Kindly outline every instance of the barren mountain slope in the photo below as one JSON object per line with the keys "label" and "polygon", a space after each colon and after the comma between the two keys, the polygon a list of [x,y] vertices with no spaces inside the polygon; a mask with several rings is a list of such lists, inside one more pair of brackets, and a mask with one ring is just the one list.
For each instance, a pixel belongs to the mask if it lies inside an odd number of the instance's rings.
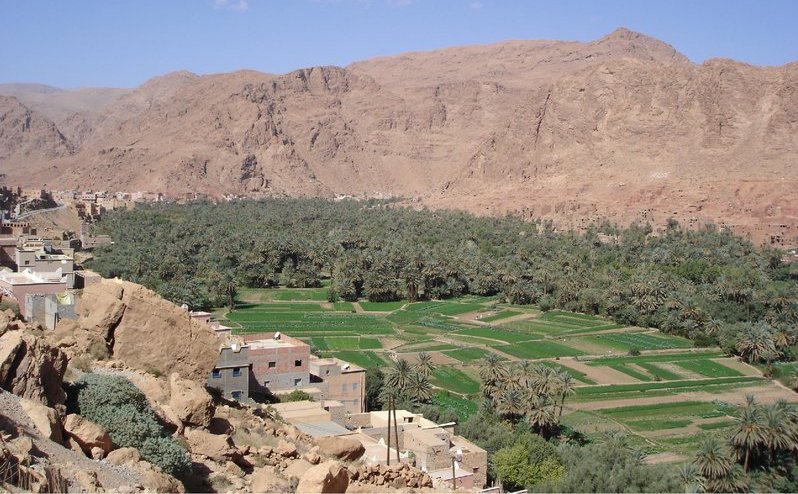
{"label": "barren mountain slope", "polygon": [[0,174],[6,173],[6,167],[10,165],[24,171],[26,161],[41,162],[47,160],[52,160],[70,154],[71,150],[68,142],[52,121],[22,105],[16,98],[0,96],[0,165]]}
{"label": "barren mountain slope", "polygon": [[111,103],[101,114],[75,115],[71,133],[75,155],[22,162],[13,157],[0,159],[0,169],[8,174],[10,182],[45,183],[97,188],[221,194],[326,196],[337,194],[414,196],[429,205],[460,207],[487,214],[518,210],[577,227],[606,216],[626,223],[636,220],[663,222],[670,216],[697,225],[710,220],[743,225],[748,232],[756,225],[778,225],[779,233],[794,237],[797,213],[788,198],[798,183],[798,170],[792,165],[798,156],[798,64],[761,68],[726,60],[712,60],[697,66],[660,41],[622,29],[594,42],[519,41],[408,54],[359,62],[346,68],[315,67],[278,76],[248,71],[206,76],[180,72],[158,77]]}

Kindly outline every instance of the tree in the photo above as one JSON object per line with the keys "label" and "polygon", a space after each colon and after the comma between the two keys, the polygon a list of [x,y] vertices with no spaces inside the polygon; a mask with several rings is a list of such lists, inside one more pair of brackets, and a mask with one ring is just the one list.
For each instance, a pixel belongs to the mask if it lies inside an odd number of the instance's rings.
{"label": "tree", "polygon": [[384,374],[380,368],[375,367],[366,369],[366,388],[365,392],[366,408],[367,411],[383,410],[384,403],[380,394],[384,384]]}
{"label": "tree", "polygon": [[435,368],[431,355],[426,352],[420,352],[417,357],[418,361],[416,367],[419,373],[425,378],[429,378],[432,374]]}
{"label": "tree", "polygon": [[747,397],[747,404],[742,410],[730,438],[730,443],[737,453],[738,457],[742,456],[744,459],[744,471],[748,473],[750,454],[762,445],[765,439],[765,430],[762,424],[762,416],[760,408],[751,395]]}
{"label": "tree", "polygon": [[700,475],[704,478],[704,488],[709,492],[724,492],[722,488],[726,485],[725,479],[732,473],[733,463],[726,446],[719,441],[716,437],[710,436],[702,440],[693,462]]}
{"label": "tree", "polygon": [[763,324],[758,324],[746,327],[740,336],[737,345],[737,349],[743,359],[750,363],[758,363],[766,360],[770,361],[776,356],[776,350],[772,335],[769,327]]}
{"label": "tree", "polygon": [[493,463],[498,477],[505,488],[514,490],[532,487],[540,483],[556,484],[565,476],[565,469],[554,447],[537,436],[533,436],[538,438],[542,442],[533,444],[534,451],[530,451],[529,446],[530,441],[526,441],[527,445],[517,441],[512,447],[500,449],[493,457]]}

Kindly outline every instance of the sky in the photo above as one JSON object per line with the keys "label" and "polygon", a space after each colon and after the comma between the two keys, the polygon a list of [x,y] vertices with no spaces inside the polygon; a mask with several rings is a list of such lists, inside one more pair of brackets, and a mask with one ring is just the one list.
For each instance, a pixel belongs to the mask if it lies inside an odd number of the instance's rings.
{"label": "sky", "polygon": [[798,0],[592,0],[125,0],[0,0],[0,82],[36,82],[63,88],[88,87],[135,87],[152,77],[181,69],[203,74],[249,69],[280,74],[299,68],[320,65],[345,65],[366,58],[469,44],[483,44],[512,39],[548,39],[590,41],[601,37],[621,26],[666,41],[697,64],[714,57],[731,58],[756,65],[780,65],[798,60]]}

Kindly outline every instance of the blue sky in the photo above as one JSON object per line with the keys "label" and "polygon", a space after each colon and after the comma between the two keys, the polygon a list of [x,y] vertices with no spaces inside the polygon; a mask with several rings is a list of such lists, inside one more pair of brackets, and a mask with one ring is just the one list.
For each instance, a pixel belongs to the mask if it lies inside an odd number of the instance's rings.
{"label": "blue sky", "polygon": [[596,39],[622,26],[662,39],[697,63],[713,57],[727,57],[758,65],[779,65],[798,60],[798,1],[684,0],[583,1],[563,0],[57,0],[1,0],[0,5],[0,82],[39,82],[65,88],[88,86],[134,87],[154,76],[183,68],[200,74],[230,71],[245,68],[278,74],[312,65],[344,65],[370,57],[467,44],[481,44],[510,39],[565,39],[586,41]]}

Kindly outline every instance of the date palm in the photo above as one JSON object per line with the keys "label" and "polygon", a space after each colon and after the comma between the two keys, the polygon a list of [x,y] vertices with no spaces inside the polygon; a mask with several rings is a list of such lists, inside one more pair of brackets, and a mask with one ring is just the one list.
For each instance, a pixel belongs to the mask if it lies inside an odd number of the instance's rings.
{"label": "date palm", "polygon": [[502,416],[508,419],[512,422],[516,422],[517,418],[523,415],[525,408],[525,399],[523,391],[519,389],[506,388],[498,394],[496,402],[496,411]]}
{"label": "date palm", "polygon": [[575,379],[567,372],[563,371],[557,375],[558,379],[557,391],[560,399],[558,421],[562,418],[564,403],[567,397],[572,395],[576,392],[575,387]]}
{"label": "date palm", "polygon": [[417,403],[425,403],[431,401],[433,394],[433,389],[427,378],[419,372],[416,372],[411,375],[407,385],[404,390],[406,395],[408,396]]}
{"label": "date palm", "polygon": [[435,368],[431,355],[425,352],[420,352],[417,357],[418,359],[416,366],[417,371],[425,378],[429,378],[432,374]]}
{"label": "date palm", "polygon": [[529,399],[527,404],[528,408],[526,413],[526,417],[531,427],[542,434],[544,437],[548,437],[551,429],[556,423],[554,407],[547,395],[532,395]]}
{"label": "date palm", "polygon": [[725,446],[715,437],[709,436],[702,440],[693,463],[701,475],[710,482],[720,479],[728,475],[732,469],[732,461]]}
{"label": "date palm", "polygon": [[762,422],[762,412],[760,407],[749,394],[747,398],[747,404],[742,410],[739,418],[730,438],[730,443],[740,457],[744,457],[744,471],[748,473],[750,456],[756,449],[762,446],[765,440],[766,432]]}
{"label": "date palm", "polygon": [[757,325],[746,328],[741,335],[737,345],[737,350],[743,359],[750,363],[755,363],[772,359],[776,352],[775,345],[770,331],[763,325]]}
{"label": "date palm", "polygon": [[413,373],[413,369],[409,362],[403,358],[399,358],[393,365],[388,372],[386,380],[389,386],[393,387],[401,391],[405,389]]}
{"label": "date palm", "polygon": [[491,381],[495,383],[501,382],[509,373],[504,364],[496,354],[491,353],[486,355],[482,362],[479,373],[480,377],[483,381]]}

